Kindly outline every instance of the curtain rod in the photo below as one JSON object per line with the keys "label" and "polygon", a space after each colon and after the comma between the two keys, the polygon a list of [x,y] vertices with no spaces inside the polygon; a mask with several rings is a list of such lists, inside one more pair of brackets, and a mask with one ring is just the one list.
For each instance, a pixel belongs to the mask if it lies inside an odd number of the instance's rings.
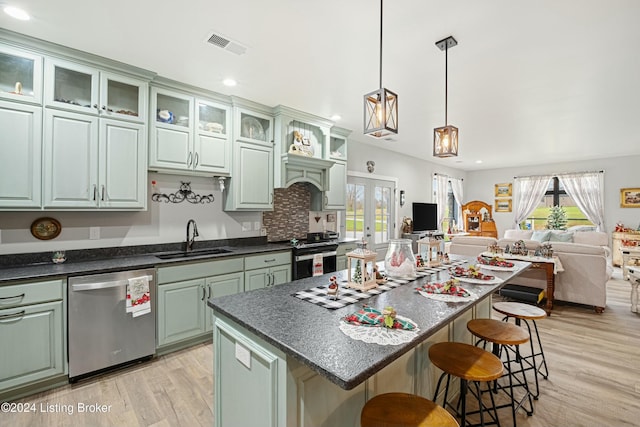
{"label": "curtain rod", "polygon": [[598,173],[605,173],[605,170],[600,170],[598,171],[589,171],[571,172],[557,173],[553,173],[541,175],[518,176],[514,176],[514,179],[523,178],[527,178],[543,176],[556,176],[554,177],[571,174],[575,174]]}
{"label": "curtain rod", "polygon": [[[452,177],[448,175],[440,173],[434,172],[433,174],[437,176],[437,175],[444,176],[448,178],[453,178],[455,177]],[[464,181],[464,178],[455,178],[456,179],[461,179],[459,180]]]}

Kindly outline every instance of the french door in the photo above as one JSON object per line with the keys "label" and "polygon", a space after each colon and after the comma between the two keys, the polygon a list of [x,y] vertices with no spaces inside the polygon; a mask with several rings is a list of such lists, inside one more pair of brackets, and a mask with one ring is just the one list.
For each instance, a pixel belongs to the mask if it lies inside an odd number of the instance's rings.
{"label": "french door", "polygon": [[349,175],[347,181],[347,201],[345,230],[347,237],[360,239],[364,238],[367,242],[367,248],[378,253],[378,260],[384,259],[389,239],[395,238],[395,198],[396,182],[391,180]]}

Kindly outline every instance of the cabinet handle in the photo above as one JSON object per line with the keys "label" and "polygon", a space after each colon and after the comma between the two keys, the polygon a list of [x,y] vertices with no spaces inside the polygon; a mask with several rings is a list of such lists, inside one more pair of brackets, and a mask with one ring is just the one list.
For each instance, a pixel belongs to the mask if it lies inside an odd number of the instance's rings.
{"label": "cabinet handle", "polygon": [[324,196],[325,206],[328,205],[328,196],[326,195]]}
{"label": "cabinet handle", "polygon": [[269,205],[270,204],[274,203],[273,202],[273,193],[270,193]]}
{"label": "cabinet handle", "polygon": [[192,152],[189,152],[187,160],[187,167],[190,167],[191,166],[192,156]]}
{"label": "cabinet handle", "polygon": [[272,279],[273,277],[271,273],[267,273],[268,279],[267,287],[271,287],[272,285]]}
{"label": "cabinet handle", "polygon": [[95,105],[94,103],[93,108],[98,109],[99,109],[98,105],[96,103]]}
{"label": "cabinet handle", "polygon": [[6,300],[10,299],[23,298],[25,295],[25,293],[22,293],[22,294],[14,296],[4,297],[0,297],[0,300]]}
{"label": "cabinet handle", "polygon": [[97,199],[97,187],[94,183],[93,188],[93,200],[96,201]]}
{"label": "cabinet handle", "polygon": [[106,111],[106,109],[107,109],[105,105],[104,105],[100,108],[103,108],[101,109]]}
{"label": "cabinet handle", "polygon": [[274,262],[277,260],[275,259],[270,259],[266,260],[266,258],[264,261],[265,263]]}
{"label": "cabinet handle", "polygon": [[16,313],[4,315],[0,315],[0,320],[8,320],[8,319],[21,317],[27,312],[24,310],[21,311]]}
{"label": "cabinet handle", "polygon": [[105,201],[105,187],[103,184],[101,187],[101,201]]}
{"label": "cabinet handle", "polygon": [[198,166],[199,162],[199,156],[197,152],[195,152],[194,159],[194,168],[196,168]]}
{"label": "cabinet handle", "polygon": [[206,290],[203,286],[202,291],[203,289],[203,295],[201,299],[203,301],[205,300],[206,296]]}
{"label": "cabinet handle", "polygon": [[211,290],[212,286],[210,285],[208,285],[208,292],[207,299],[210,299],[211,297]]}

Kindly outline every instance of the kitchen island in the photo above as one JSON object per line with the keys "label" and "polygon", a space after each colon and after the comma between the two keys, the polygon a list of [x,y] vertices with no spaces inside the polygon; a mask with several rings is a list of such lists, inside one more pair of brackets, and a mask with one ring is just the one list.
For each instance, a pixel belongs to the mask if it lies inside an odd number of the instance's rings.
{"label": "kitchen island", "polygon": [[[215,425],[221,427],[240,425],[267,426],[358,426],[361,408],[371,396],[391,391],[406,392],[432,398],[437,375],[428,358],[428,348],[434,343],[444,341],[472,342],[465,326],[469,319],[491,317],[491,294],[528,267],[529,263],[517,262],[515,272],[490,272],[505,281],[500,284],[462,284],[478,299],[461,302],[445,302],[424,298],[415,291],[416,286],[427,282],[429,277],[422,278],[352,305],[332,310],[295,297],[296,292],[328,284],[331,274],[301,280],[267,289],[211,299],[208,303],[216,318],[214,327]],[[408,343],[397,345],[378,345],[355,340],[347,336],[339,329],[340,319],[358,310],[365,304],[378,309],[392,305],[400,315],[412,320],[420,327],[416,338]],[[433,276],[431,280],[444,281],[450,276],[444,271]],[[346,270],[336,274],[340,284],[346,279]]]}

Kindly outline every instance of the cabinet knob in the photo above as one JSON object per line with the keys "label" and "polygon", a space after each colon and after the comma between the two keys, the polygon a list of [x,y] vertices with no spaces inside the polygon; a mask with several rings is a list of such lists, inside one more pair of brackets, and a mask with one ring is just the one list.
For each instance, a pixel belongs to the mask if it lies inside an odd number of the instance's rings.
{"label": "cabinet knob", "polygon": [[106,110],[107,109],[105,105],[104,104],[101,108],[103,109],[101,110]]}
{"label": "cabinet knob", "polygon": [[93,108],[98,109],[99,109],[98,105],[96,103],[95,105],[94,103]]}

